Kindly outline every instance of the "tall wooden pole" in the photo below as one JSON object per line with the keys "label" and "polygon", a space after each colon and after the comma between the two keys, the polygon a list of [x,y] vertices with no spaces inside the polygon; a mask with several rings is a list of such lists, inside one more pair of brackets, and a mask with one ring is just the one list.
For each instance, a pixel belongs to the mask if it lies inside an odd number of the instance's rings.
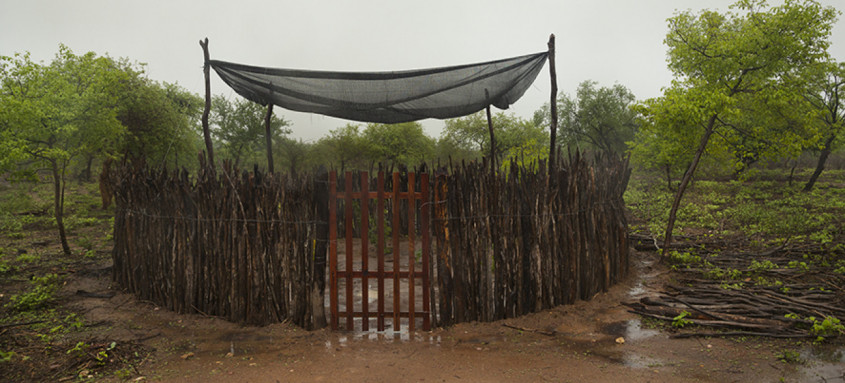
{"label": "tall wooden pole", "polygon": [[548,44],[548,57],[550,69],[551,86],[550,109],[551,116],[550,133],[549,169],[551,171],[553,167],[556,167],[556,139],[558,123],[558,117],[556,101],[558,88],[557,87],[555,61],[555,35],[551,33]]}
{"label": "tall wooden pole", "polygon": [[487,99],[488,104],[486,108],[486,113],[487,119],[490,138],[490,151],[491,171],[495,172],[496,166],[496,143],[494,133],[494,129],[492,121],[491,110],[489,96],[489,91],[485,88],[485,95]]}
{"label": "tall wooden pole", "polygon": [[490,152],[491,166],[491,170],[495,172],[496,166],[496,143],[494,134],[494,130],[491,115],[491,109],[489,104],[486,108],[486,112],[489,132],[490,136]]}
{"label": "tall wooden pole", "polygon": [[207,38],[199,41],[204,53],[204,64],[203,68],[205,87],[205,104],[202,119],[203,134],[208,155],[208,164],[210,164],[213,170],[215,162],[214,159],[213,147],[210,135],[209,124],[209,116],[211,105],[210,74],[210,69],[208,43],[208,39]]}
{"label": "tall wooden pole", "polygon": [[274,173],[274,166],[272,152],[272,145],[271,124],[273,109],[273,103],[268,103],[266,116],[265,117],[265,129],[266,145],[268,165],[268,173]]}

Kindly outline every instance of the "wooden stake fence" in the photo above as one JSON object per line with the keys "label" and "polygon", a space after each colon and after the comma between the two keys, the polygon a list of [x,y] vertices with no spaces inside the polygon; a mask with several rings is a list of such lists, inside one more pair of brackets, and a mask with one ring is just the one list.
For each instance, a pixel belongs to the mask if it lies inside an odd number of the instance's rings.
{"label": "wooden stake fence", "polygon": [[114,280],[121,287],[143,299],[180,313],[199,313],[222,317],[231,321],[260,325],[287,320],[305,328],[324,328],[322,279],[326,276],[316,265],[325,266],[325,239],[315,234],[323,231],[319,224],[328,219],[319,217],[318,204],[324,204],[327,193],[318,190],[327,184],[314,176],[294,178],[270,174],[239,172],[229,167],[217,176],[205,166],[193,181],[186,172],[155,171],[124,166],[113,179],[116,201],[114,264]]}
{"label": "wooden stake fence", "polygon": [[[492,173],[487,163],[455,166],[439,171],[430,190],[411,172],[404,181],[398,173],[375,180],[377,191],[371,191],[367,174],[343,177],[344,192],[329,192],[329,175],[290,177],[281,174],[241,173],[228,167],[216,173],[204,164],[194,180],[185,172],[154,171],[126,165],[112,173],[117,208],[114,231],[114,280],[122,289],[174,311],[202,313],[244,323],[264,324],[288,320],[307,329],[316,329],[327,325],[323,311],[327,246],[335,251],[341,232],[348,251],[345,270],[338,270],[337,258],[330,261],[332,291],[337,291],[336,282],[344,277],[346,302],[352,302],[353,278],[360,278],[366,287],[370,278],[378,278],[377,327],[384,331],[384,317],[391,318],[395,329],[401,318],[423,317],[425,329],[431,319],[439,325],[504,319],[588,298],[620,281],[628,271],[628,242],[623,197],[630,173],[625,160],[599,157],[593,165],[578,153],[550,170],[544,162],[533,168],[512,167],[507,173]],[[370,213],[377,224],[377,272],[369,271],[367,246],[363,246],[362,270],[352,270],[353,222],[359,221],[361,243],[369,243]],[[400,265],[399,249],[403,224],[408,227],[409,270],[385,270],[386,222],[391,216],[393,265]],[[400,312],[400,280],[408,280],[409,303],[414,301],[414,278],[432,278],[431,288],[422,288],[423,309]],[[372,308],[364,302],[359,312],[348,303],[345,312],[337,311],[338,293],[330,295],[334,327],[342,316],[350,329],[354,317],[370,318]],[[432,241],[436,245],[434,261],[423,260],[420,270],[413,267],[415,226],[430,228],[433,238],[421,229],[422,251],[427,258]],[[384,279],[393,279],[393,313],[385,314]],[[329,224],[329,209],[345,213],[337,224]],[[365,287],[362,301],[370,301]],[[375,215],[370,199],[376,199]],[[409,192],[398,189],[407,183]]]}
{"label": "wooden stake fence", "polygon": [[[440,325],[471,321],[490,321],[512,317],[590,298],[623,278],[628,269],[627,225],[622,197],[630,174],[626,161],[610,158],[598,158],[595,168],[577,153],[569,162],[547,171],[543,162],[537,172],[513,167],[510,173],[497,175],[488,171],[485,164],[462,165],[436,178],[435,192],[434,233],[437,246],[437,274]],[[549,183],[548,175],[556,179]]]}

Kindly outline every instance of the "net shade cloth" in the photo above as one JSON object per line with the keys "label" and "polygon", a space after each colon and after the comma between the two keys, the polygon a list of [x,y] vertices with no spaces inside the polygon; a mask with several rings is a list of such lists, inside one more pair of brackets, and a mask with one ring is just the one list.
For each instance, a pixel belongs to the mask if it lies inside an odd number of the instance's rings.
{"label": "net shade cloth", "polygon": [[271,103],[290,110],[314,113],[363,122],[398,123],[430,118],[446,119],[469,115],[492,105],[504,110],[520,98],[533,82],[545,63],[548,51],[534,54],[481,63],[428,69],[390,72],[335,72],[266,68],[214,60],[208,62],[225,83],[246,99],[265,105]]}

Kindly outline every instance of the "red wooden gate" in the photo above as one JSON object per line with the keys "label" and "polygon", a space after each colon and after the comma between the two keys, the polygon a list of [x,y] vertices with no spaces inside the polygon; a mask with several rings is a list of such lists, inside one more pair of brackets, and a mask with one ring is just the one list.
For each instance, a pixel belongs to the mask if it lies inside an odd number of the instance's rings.
{"label": "red wooden gate", "polygon": [[[355,330],[354,318],[361,318],[361,331],[369,331],[370,319],[375,317],[378,331],[385,331],[385,318],[390,319],[394,331],[399,331],[403,318],[408,318],[408,330],[415,331],[415,318],[421,318],[423,330],[430,330],[429,264],[430,244],[428,174],[420,174],[420,191],[415,191],[415,173],[408,173],[407,191],[401,191],[400,173],[392,173],[392,191],[385,191],[385,181],[384,172],[378,172],[376,191],[370,191],[368,172],[360,172],[360,190],[353,191],[353,177],[351,172],[345,172],[343,191],[337,191],[337,174],[333,170],[330,174],[329,207],[330,291],[331,329],[338,330],[340,317],[345,318],[345,330]],[[340,269],[338,257],[338,200],[344,200],[345,253],[343,269]],[[376,235],[375,254],[377,266],[374,271],[370,265],[369,220],[370,202],[375,199]],[[390,270],[386,270],[385,223],[386,202],[392,207],[391,231],[392,237],[391,257],[392,265]],[[403,240],[399,222],[403,201],[407,201],[407,219],[408,223],[407,242],[407,256],[401,258]],[[356,248],[353,236],[354,201],[358,201],[360,216],[360,245]],[[416,215],[419,209],[420,222],[421,256],[419,262],[416,258]],[[371,281],[377,284],[377,306],[375,312],[371,311],[369,294]],[[390,310],[385,309],[386,297],[385,280],[392,280],[392,304]],[[421,288],[422,307],[417,310],[415,293],[417,286]],[[344,288],[345,304],[341,312],[339,298],[339,287]],[[356,292],[360,293],[361,302],[355,307]],[[402,308],[403,296],[407,298],[406,310]],[[403,291],[403,279],[407,289]],[[417,271],[418,263],[421,270]]]}

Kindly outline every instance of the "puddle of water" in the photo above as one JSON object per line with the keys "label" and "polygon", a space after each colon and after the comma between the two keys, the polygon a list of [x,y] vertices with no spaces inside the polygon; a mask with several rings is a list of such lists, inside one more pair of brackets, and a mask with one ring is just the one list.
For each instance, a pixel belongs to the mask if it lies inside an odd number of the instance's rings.
{"label": "puddle of water", "polygon": [[627,367],[640,369],[651,368],[662,365],[661,361],[657,359],[633,353],[625,353],[622,358],[622,364]]}
{"label": "puddle of water", "polygon": [[[383,332],[372,330],[365,332],[360,330],[346,333],[345,335],[339,335],[326,340],[325,344],[326,350],[342,347],[347,347],[350,342],[370,341],[371,342],[416,342],[427,343],[439,346],[441,343],[441,336],[435,335],[425,332],[410,332],[407,328],[407,326],[403,326],[400,331],[393,331],[387,330]],[[371,328],[375,328],[374,324]]]}
{"label": "puddle of water", "polygon": [[802,350],[801,357],[805,362],[799,369],[801,375],[806,381],[821,382],[845,382],[845,348],[813,347]]}
{"label": "puddle of water", "polygon": [[[659,335],[659,331],[651,329],[643,329],[640,319],[632,319],[625,321],[621,321],[608,324],[601,329],[602,333],[610,335],[612,337],[623,337],[626,342],[635,342]],[[627,351],[619,351],[623,349],[613,348],[605,351],[606,355],[600,355],[611,361],[627,367],[640,369],[651,368],[662,365],[660,360],[633,352]]]}
{"label": "puddle of water", "polygon": [[605,359],[615,364],[619,364],[628,367],[638,369],[653,368],[664,364],[661,360],[636,353],[622,351],[618,348],[612,348],[608,349],[598,349],[590,351],[594,355]]}
{"label": "puddle of water", "polygon": [[626,342],[643,340],[660,334],[660,332],[656,330],[643,328],[640,319],[632,319],[626,321],[614,322],[604,326],[601,330],[602,333],[610,335],[613,337],[623,337]]}
{"label": "puddle of water", "polygon": [[626,341],[637,341],[645,339],[659,335],[660,333],[658,330],[642,328],[642,322],[638,319],[633,319],[628,321],[625,333],[625,337]]}
{"label": "puddle of water", "polygon": [[629,290],[628,295],[632,298],[641,298],[647,291],[644,285],[640,282]]}

